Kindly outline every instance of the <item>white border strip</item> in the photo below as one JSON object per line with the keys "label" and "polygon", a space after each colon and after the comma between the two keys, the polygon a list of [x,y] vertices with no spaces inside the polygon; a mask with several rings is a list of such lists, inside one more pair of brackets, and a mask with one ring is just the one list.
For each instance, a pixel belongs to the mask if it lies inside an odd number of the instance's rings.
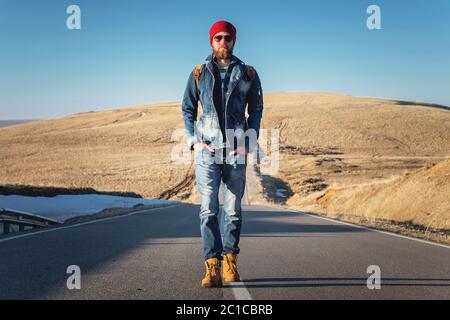
{"label": "white border strip", "polygon": [[131,212],[127,214],[114,216],[112,217],[108,217],[80,223],[76,224],[73,224],[61,227],[56,227],[49,229],[42,230],[14,236],[9,237],[0,239],[0,243],[12,240],[39,234],[51,232],[72,228],[76,227],[95,223],[105,221],[131,216],[142,212],[151,211],[159,209],[163,209],[171,207],[181,206],[183,204],[174,204],[172,205],[152,208],[136,211]]}
{"label": "white border strip", "polygon": [[328,218],[321,216],[308,213],[303,211],[299,211],[291,209],[284,209],[292,212],[304,214],[308,216],[325,220],[338,223],[345,225],[352,226],[358,228],[372,231],[392,236],[411,240],[427,244],[441,247],[445,248],[450,249],[449,245],[442,244],[426,240],[411,237],[386,231],[380,230],[351,223],[341,221],[330,218]]}

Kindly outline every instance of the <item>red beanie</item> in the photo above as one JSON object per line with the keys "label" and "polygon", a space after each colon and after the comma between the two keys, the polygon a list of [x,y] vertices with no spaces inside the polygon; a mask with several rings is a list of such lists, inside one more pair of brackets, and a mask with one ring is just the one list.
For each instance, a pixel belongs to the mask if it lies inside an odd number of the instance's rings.
{"label": "red beanie", "polygon": [[227,32],[231,34],[233,38],[233,41],[235,44],[236,40],[236,28],[229,22],[222,20],[223,21],[218,21],[213,24],[209,32],[210,36],[210,43],[211,45],[214,35],[220,32]]}

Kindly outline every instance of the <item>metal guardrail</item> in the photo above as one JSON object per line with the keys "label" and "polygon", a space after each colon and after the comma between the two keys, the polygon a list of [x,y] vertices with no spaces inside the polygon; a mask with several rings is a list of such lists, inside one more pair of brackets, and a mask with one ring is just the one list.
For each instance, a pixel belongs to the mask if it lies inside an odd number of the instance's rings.
{"label": "metal guardrail", "polygon": [[34,214],[17,210],[5,208],[0,208],[0,223],[3,223],[3,234],[8,234],[11,230],[11,225],[19,225],[19,231],[24,231],[26,227],[30,227],[33,229],[44,227],[47,227],[53,225],[57,225],[62,224],[61,222],[48,218]]}

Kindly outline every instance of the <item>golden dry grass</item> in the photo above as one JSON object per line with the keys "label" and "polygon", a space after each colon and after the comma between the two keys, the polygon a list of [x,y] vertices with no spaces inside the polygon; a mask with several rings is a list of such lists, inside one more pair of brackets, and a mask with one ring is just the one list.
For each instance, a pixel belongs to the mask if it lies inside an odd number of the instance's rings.
{"label": "golden dry grass", "polygon": [[375,183],[348,188],[337,188],[326,191],[316,202],[320,205],[336,212],[344,212],[349,215],[361,215],[367,220],[381,219],[405,222],[441,229],[450,229],[450,160],[444,160],[433,166],[421,169],[408,175],[398,177],[389,182]]}
{"label": "golden dry grass", "polygon": [[158,197],[165,191],[181,181],[188,171],[189,166],[171,166],[171,150],[176,141],[170,141],[173,129],[180,126],[180,107],[178,103],[164,103],[166,104],[137,106],[128,108],[75,114],[56,119],[38,121],[0,129],[0,184],[23,184],[36,186],[79,187],[91,187],[97,190],[108,191],[134,192],[146,197]]}

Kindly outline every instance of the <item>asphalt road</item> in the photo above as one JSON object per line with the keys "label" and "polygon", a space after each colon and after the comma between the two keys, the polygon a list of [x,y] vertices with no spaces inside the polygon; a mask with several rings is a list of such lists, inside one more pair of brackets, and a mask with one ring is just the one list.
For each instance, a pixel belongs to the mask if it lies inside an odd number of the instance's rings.
{"label": "asphalt road", "polygon": [[[0,299],[41,299],[267,299],[450,299],[450,248],[377,232],[320,218],[299,212],[260,206],[245,206],[240,255],[238,263],[243,282],[216,289],[201,289],[200,284],[204,271],[201,255],[201,243],[197,205],[182,204],[66,228],[52,229],[18,238],[0,238]],[[78,265],[81,271],[81,289],[69,290],[65,284],[69,276],[66,272],[69,265]],[[381,288],[369,290],[367,286],[367,268],[371,265],[379,266],[381,273]]]}

